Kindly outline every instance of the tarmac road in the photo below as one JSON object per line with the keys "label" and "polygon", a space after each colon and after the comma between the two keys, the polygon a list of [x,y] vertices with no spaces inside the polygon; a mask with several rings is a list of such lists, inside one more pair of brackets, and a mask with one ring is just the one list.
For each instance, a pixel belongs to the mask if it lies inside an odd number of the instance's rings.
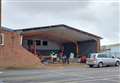
{"label": "tarmac road", "polygon": [[65,67],[63,68],[57,69],[51,68],[53,69],[37,69],[21,70],[0,70],[1,74],[0,72],[0,83],[120,83],[120,67],[111,67],[97,68],[81,67]]}

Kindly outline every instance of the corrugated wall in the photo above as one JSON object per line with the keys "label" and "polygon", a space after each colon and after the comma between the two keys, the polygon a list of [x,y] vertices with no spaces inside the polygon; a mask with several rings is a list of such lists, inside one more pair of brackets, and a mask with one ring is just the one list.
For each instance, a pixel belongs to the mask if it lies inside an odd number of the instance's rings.
{"label": "corrugated wall", "polygon": [[82,55],[87,55],[94,52],[94,53],[97,52],[97,48],[96,50],[97,46],[97,42],[94,40],[88,40],[90,41],[85,41],[77,43],[79,44],[79,54]]}

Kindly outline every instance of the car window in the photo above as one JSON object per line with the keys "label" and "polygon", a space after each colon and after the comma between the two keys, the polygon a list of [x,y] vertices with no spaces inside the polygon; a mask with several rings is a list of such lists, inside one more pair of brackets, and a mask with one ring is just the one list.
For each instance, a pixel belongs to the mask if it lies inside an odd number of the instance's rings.
{"label": "car window", "polygon": [[99,53],[98,58],[107,58],[107,55],[105,54],[100,54]]}
{"label": "car window", "polygon": [[112,58],[112,56],[110,55],[106,55],[109,57],[107,58]]}
{"label": "car window", "polygon": [[105,54],[103,54],[103,58],[107,58],[109,57]]}
{"label": "car window", "polygon": [[90,58],[95,58],[96,56],[97,55],[94,54],[90,55]]}
{"label": "car window", "polygon": [[98,58],[103,58],[103,56],[104,55],[100,54],[99,53]]}
{"label": "car window", "polygon": [[110,54],[108,54],[108,58],[111,58],[116,57]]}

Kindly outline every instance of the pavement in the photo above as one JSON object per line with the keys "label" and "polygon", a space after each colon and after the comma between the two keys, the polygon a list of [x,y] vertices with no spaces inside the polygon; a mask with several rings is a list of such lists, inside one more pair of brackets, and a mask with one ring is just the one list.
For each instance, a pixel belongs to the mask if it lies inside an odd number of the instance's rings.
{"label": "pavement", "polygon": [[15,69],[7,70],[0,70],[1,74],[0,72],[0,83],[120,83],[120,67],[111,67],[95,68],[90,68],[87,66],[81,66],[83,67],[75,66],[61,66],[63,67],[53,68],[36,69],[27,69],[13,70]]}

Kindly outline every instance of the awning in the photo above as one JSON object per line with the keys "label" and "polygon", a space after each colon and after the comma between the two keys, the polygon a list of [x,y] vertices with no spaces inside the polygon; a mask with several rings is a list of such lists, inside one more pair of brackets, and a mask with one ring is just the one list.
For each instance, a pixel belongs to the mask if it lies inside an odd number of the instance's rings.
{"label": "awning", "polygon": [[34,37],[46,39],[53,41],[55,41],[59,43],[72,42],[84,41],[91,40],[96,40],[101,39],[101,37],[85,32],[74,28],[66,25],[60,24],[62,25],[55,25],[42,27],[30,28],[26,29],[16,30],[18,33],[22,34],[24,38],[27,37],[25,38]]}

